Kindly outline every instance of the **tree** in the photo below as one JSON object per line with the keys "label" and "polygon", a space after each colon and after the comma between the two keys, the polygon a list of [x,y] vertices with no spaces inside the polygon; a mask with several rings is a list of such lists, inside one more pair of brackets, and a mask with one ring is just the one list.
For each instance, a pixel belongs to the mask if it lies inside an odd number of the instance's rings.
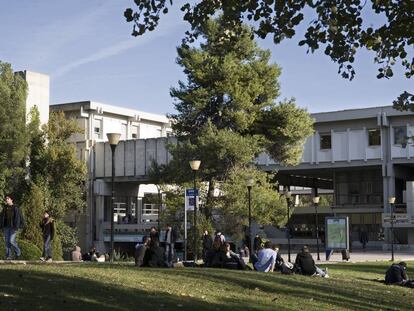
{"label": "tree", "polygon": [[275,191],[275,185],[273,181],[274,176],[258,170],[250,168],[234,167],[229,174],[228,178],[223,182],[220,188],[223,195],[217,203],[220,207],[220,211],[224,217],[221,217],[225,220],[222,224],[224,231],[234,235],[237,238],[245,238],[239,234],[248,226],[248,201],[246,181],[249,177],[254,179],[254,184],[251,190],[251,210],[252,220],[261,224],[279,225],[286,223],[286,199]]}
{"label": "tree", "polygon": [[[227,180],[235,167],[247,167],[261,152],[268,151],[277,160],[287,164],[293,164],[298,162],[304,139],[312,133],[312,120],[306,111],[295,106],[292,100],[278,105],[274,102],[279,93],[278,78],[281,72],[277,65],[269,64],[270,52],[259,48],[252,38],[252,32],[248,27],[244,27],[237,33],[225,27],[222,19],[209,21],[197,30],[199,37],[204,39],[195,48],[183,43],[178,49],[178,63],[182,66],[187,77],[187,82],[180,81],[178,88],[171,88],[171,94],[175,101],[176,114],[170,115],[174,130],[178,137],[178,144],[170,147],[173,159],[165,171],[172,181],[178,183],[192,180],[191,171],[187,164],[189,160],[196,158],[201,160],[202,166],[199,174],[202,181],[206,182],[207,192],[204,211],[207,218],[211,218],[213,208],[217,206],[214,190]],[[298,116],[302,118],[299,123]]]}
{"label": "tree", "polygon": [[28,139],[25,122],[26,123],[25,112],[27,85],[24,79],[18,74],[14,74],[11,65],[7,63],[0,62],[0,197],[7,193],[15,193],[17,196],[16,201],[20,198],[21,191],[17,191],[24,183],[27,151]]}
{"label": "tree", "polygon": [[[271,34],[276,45],[286,38],[292,38],[296,33],[298,26],[304,23],[308,24],[304,37],[298,44],[308,46],[308,52],[313,52],[318,49],[323,48],[326,55],[339,65],[339,72],[344,78],[352,80],[355,75],[353,64],[358,50],[365,49],[373,51],[375,55],[373,60],[378,66],[378,78],[391,78],[393,74],[393,68],[399,61],[405,72],[405,76],[410,79],[414,74],[414,59],[413,55],[414,39],[414,2],[410,0],[372,0],[368,1],[352,0],[300,0],[290,1],[276,0],[236,1],[204,0],[193,3],[188,2],[183,4],[181,10],[185,12],[184,19],[191,25],[191,30],[186,32],[185,42],[193,42],[198,36],[197,29],[218,13],[222,14],[223,22],[228,29],[232,29],[237,32],[245,21],[249,21],[257,37],[264,38]],[[159,22],[161,13],[167,15],[169,6],[173,5],[173,0],[136,0],[137,10],[127,8],[124,14],[127,21],[134,23],[132,35],[138,36],[155,29]],[[414,110],[414,93],[404,92],[394,103],[396,108]],[[374,23],[370,21],[370,17],[380,22]]]}

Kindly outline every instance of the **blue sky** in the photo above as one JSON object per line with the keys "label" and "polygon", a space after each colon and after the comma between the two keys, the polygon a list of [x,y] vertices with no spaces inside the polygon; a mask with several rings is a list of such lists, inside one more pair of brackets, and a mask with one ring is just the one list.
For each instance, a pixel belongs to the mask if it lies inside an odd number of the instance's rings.
{"label": "blue sky", "polygon": [[[136,39],[130,35],[132,25],[125,22],[123,15],[125,8],[135,5],[132,0],[107,1],[89,0],[56,1],[48,0],[37,1],[29,0],[10,1],[4,0],[0,2],[0,60],[11,63],[14,69],[35,71],[51,75],[51,103],[58,103],[83,100],[91,100],[161,114],[173,112],[173,101],[169,95],[169,87],[177,85],[178,80],[185,79],[180,67],[175,63],[177,46],[188,26],[182,21],[178,6],[162,19],[158,30]],[[333,63],[320,51],[315,54],[306,54],[306,48],[297,46],[297,40],[290,40],[276,46],[269,40],[259,40],[259,45],[272,51],[272,61],[282,67],[281,85],[282,97],[295,97],[298,104],[312,112],[328,111],[355,108],[388,105],[403,91],[412,89],[413,81],[406,79],[400,71],[396,72],[394,78],[389,80],[376,80],[377,69],[373,62],[373,56],[367,52],[361,52],[356,61],[357,76],[352,82],[342,79],[337,73],[337,65]]]}

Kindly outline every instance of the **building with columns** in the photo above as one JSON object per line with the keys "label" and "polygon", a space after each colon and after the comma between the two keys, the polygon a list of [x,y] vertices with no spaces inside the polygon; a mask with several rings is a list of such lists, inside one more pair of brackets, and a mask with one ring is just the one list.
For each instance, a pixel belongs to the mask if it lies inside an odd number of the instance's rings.
{"label": "building with columns", "polygon": [[[351,240],[354,246],[359,246],[359,235],[362,230],[367,230],[370,241],[367,245],[389,248],[392,237],[390,226],[391,206],[388,202],[388,197],[395,197],[394,216],[394,241],[399,249],[414,249],[414,159],[414,146],[411,139],[414,135],[414,113],[398,111],[389,106],[318,113],[312,114],[315,121],[314,127],[315,131],[314,135],[308,138],[305,144],[301,164],[291,167],[282,167],[264,154],[257,159],[260,167],[267,171],[278,170],[278,179],[280,184],[286,187],[304,187],[312,189],[312,195],[317,196],[323,190],[331,190],[333,194],[331,206],[319,206],[319,227],[323,232],[325,216],[340,215],[349,216]],[[293,238],[312,240],[315,236],[315,207],[309,206],[295,208],[290,225]]]}
{"label": "building with columns", "polygon": [[[109,232],[111,199],[111,154],[107,139],[107,133],[121,133],[121,140],[116,150],[116,156],[115,213],[114,217],[116,225],[115,241],[120,245],[138,241],[142,235],[143,231],[147,230],[158,221],[158,207],[153,197],[159,193],[156,186],[150,183],[146,177],[152,159],[148,156],[145,162],[145,155],[137,161],[146,165],[142,173],[134,167],[129,166],[138,154],[135,149],[130,148],[131,144],[136,145],[144,141],[144,148],[151,149],[151,141],[155,142],[161,138],[162,148],[166,152],[165,140],[172,133],[169,119],[165,116],[89,101],[76,102],[55,104],[50,106],[50,112],[63,111],[67,118],[76,120],[83,132],[72,137],[69,142],[76,144],[79,159],[84,160],[88,167],[87,194],[87,208],[85,212],[71,215],[68,220],[72,225],[77,227],[81,246],[84,250],[94,243],[102,252],[107,246],[104,242],[109,241]],[[134,176],[139,172],[142,178],[118,178],[119,175]],[[155,144],[154,151],[158,151],[158,157],[161,157],[161,152]]]}

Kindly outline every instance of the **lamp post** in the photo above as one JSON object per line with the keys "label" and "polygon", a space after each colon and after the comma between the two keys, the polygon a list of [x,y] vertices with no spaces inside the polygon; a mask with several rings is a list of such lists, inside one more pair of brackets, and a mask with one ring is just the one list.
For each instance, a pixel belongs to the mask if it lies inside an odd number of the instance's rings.
{"label": "lamp post", "polygon": [[285,195],[287,202],[287,223],[286,227],[287,227],[288,246],[288,262],[291,262],[291,253],[290,234],[290,209],[292,194],[290,191],[286,191],[285,194]]}
{"label": "lamp post", "polygon": [[388,200],[389,205],[390,203],[391,215],[391,220],[390,218],[391,226],[391,261],[394,261],[394,220],[395,222],[394,215],[394,211],[395,197],[389,197]]}
{"label": "lamp post", "polygon": [[320,261],[320,257],[319,240],[319,232],[318,215],[318,206],[320,198],[321,197],[315,196],[317,197],[313,197],[313,201],[315,208],[315,215],[316,233],[317,251],[317,260]]}
{"label": "lamp post", "polygon": [[115,150],[119,142],[121,134],[119,133],[108,133],[107,135],[108,141],[110,145],[112,153],[112,165],[111,186],[111,214],[110,212],[111,217],[110,238],[110,262],[112,263],[114,259],[114,212],[115,194],[114,187],[115,165]]}
{"label": "lamp post", "polygon": [[191,160],[193,161],[189,161],[190,166],[194,174],[194,180],[193,178],[194,184],[193,194],[194,196],[194,220],[193,233],[193,237],[194,241],[193,242],[194,262],[198,261],[197,260],[197,255],[198,251],[197,244],[197,204],[196,198],[197,200],[196,193],[196,174],[200,166],[201,162],[200,160]]}
{"label": "lamp post", "polygon": [[249,222],[248,241],[249,253],[252,254],[252,247],[251,243],[252,239],[251,224],[251,191],[252,187],[254,184],[254,179],[251,177],[250,177],[246,180],[246,184],[248,191],[248,224]]}

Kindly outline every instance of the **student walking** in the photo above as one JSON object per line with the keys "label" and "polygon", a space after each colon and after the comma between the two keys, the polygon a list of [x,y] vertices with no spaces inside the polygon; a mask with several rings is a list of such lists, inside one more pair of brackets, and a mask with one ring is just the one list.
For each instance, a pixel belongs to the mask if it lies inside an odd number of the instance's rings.
{"label": "student walking", "polygon": [[42,231],[43,238],[44,244],[42,256],[40,259],[42,261],[52,261],[52,242],[54,237],[55,231],[54,223],[54,219],[50,217],[49,213],[50,212],[46,211],[42,220],[40,224]]}
{"label": "student walking", "polygon": [[6,204],[3,209],[0,218],[0,226],[3,230],[5,240],[6,248],[6,260],[12,260],[12,248],[14,249],[15,255],[17,260],[21,255],[21,251],[17,243],[16,238],[17,231],[23,226],[23,218],[20,209],[13,202],[13,197],[9,195],[5,197]]}

